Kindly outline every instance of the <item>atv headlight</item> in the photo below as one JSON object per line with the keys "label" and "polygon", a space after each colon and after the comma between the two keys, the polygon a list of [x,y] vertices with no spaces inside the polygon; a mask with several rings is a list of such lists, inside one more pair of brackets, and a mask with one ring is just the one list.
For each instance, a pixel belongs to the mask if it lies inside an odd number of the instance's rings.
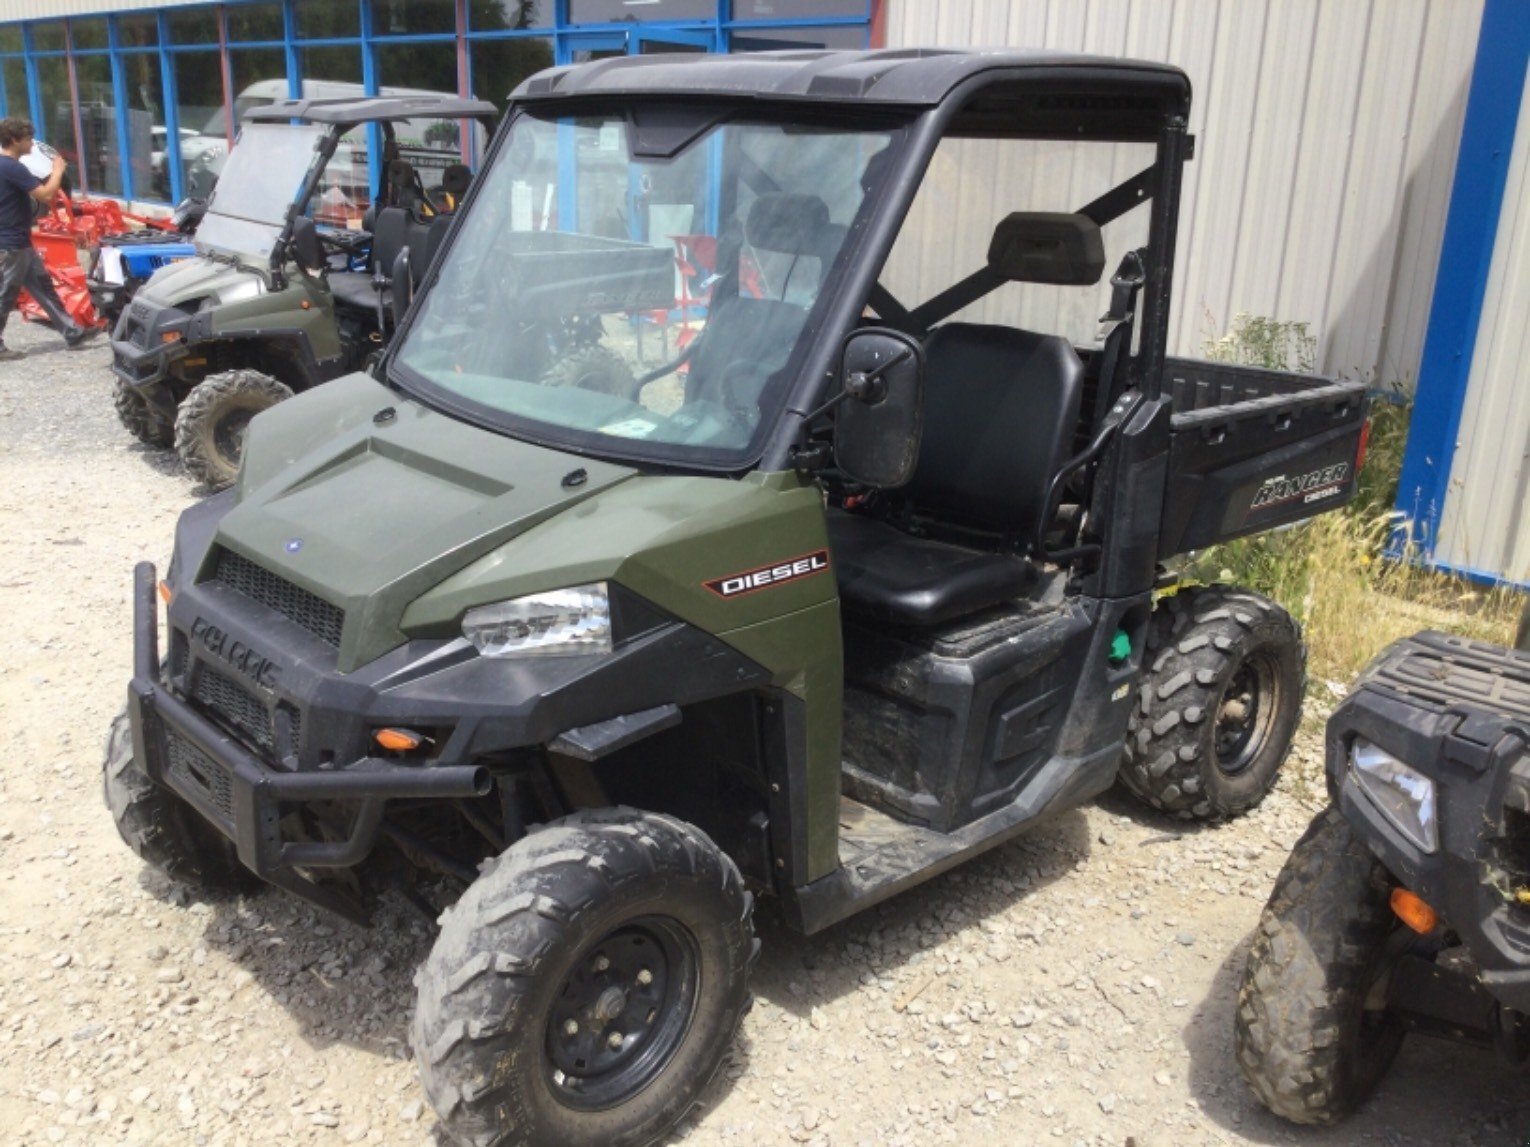
{"label": "atv headlight", "polygon": [[264,293],[264,285],[258,277],[249,276],[239,281],[217,289],[217,304],[223,305],[255,298]]}
{"label": "atv headlight", "polygon": [[1349,757],[1351,770],[1359,787],[1372,800],[1388,822],[1407,838],[1427,853],[1438,851],[1438,833],[1435,784],[1432,780],[1365,739],[1357,737],[1350,746]]}
{"label": "atv headlight", "polygon": [[468,610],[463,619],[463,635],[483,657],[609,653],[612,647],[609,595],[604,582],[535,594]]}

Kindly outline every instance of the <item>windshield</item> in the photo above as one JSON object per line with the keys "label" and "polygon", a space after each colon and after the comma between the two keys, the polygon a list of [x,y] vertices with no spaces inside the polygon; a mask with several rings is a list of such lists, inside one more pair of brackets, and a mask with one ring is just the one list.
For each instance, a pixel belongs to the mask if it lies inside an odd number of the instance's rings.
{"label": "windshield", "polygon": [[814,308],[864,198],[863,180],[869,161],[891,143],[891,131],[739,119],[708,128],[686,124],[702,113],[671,111],[652,131],[671,158],[633,157],[630,134],[651,131],[615,115],[556,120],[525,113],[513,122],[428,294],[420,303],[395,361],[405,382],[443,395],[457,408],[510,431],[577,448],[710,466],[747,459],[782,404],[789,379],[815,325]]}
{"label": "windshield", "polygon": [[208,204],[207,214],[198,229],[197,240],[202,244],[255,254],[268,253],[315,157],[315,144],[327,128],[313,124],[296,125],[255,123],[244,126],[236,146],[230,154]]}

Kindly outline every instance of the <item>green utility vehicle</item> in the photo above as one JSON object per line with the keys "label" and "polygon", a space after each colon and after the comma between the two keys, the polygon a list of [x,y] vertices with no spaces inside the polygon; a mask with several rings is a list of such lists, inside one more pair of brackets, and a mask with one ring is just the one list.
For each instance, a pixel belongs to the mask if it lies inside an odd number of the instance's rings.
{"label": "green utility vehicle", "polygon": [[[453,97],[420,95],[404,97],[308,99],[277,103],[251,111],[195,236],[197,255],[163,269],[139,290],[115,326],[112,339],[116,410],[126,428],[147,445],[176,448],[191,473],[215,490],[235,479],[245,429],[253,415],[301,391],[360,368],[378,354],[393,330],[393,267],[403,246],[414,247],[413,267],[422,269],[439,243],[471,175],[459,160],[459,124],[476,120],[487,127],[496,113],[492,104]],[[384,187],[375,200],[369,193],[365,141],[370,130],[380,137]]]}
{"label": "green utility vehicle", "polygon": [[[238,885],[252,874],[359,921],[380,885],[404,886],[442,928],[419,978],[413,1040],[427,1092],[450,1136],[463,1143],[629,1144],[654,1140],[697,1102],[747,1009],[754,895],[771,894],[792,927],[815,933],[1097,795],[1116,781],[1177,816],[1213,819],[1246,811],[1268,791],[1298,721],[1305,665],[1297,626],[1274,603],[1230,586],[1176,587],[1163,564],[1177,554],[1305,518],[1352,496],[1366,408],[1360,384],[1166,358],[1175,233],[1191,89],[1182,71],[1158,64],[1032,52],[882,51],[636,58],[547,71],[524,83],[454,227],[380,364],[260,414],[251,425],[238,486],[185,512],[161,594],[147,562],[136,570],[135,673],[106,761],[106,795],[127,843],[176,878],[207,887]],[[596,349],[630,371],[558,371]]]}

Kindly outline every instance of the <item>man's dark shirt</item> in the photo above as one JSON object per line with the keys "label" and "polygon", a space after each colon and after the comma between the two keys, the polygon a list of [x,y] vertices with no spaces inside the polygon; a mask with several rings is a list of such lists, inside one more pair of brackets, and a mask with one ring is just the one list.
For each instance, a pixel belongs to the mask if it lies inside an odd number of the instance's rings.
{"label": "man's dark shirt", "polygon": [[0,250],[11,250],[30,247],[30,234],[33,218],[33,200],[29,192],[43,184],[20,161],[5,155],[0,155]]}

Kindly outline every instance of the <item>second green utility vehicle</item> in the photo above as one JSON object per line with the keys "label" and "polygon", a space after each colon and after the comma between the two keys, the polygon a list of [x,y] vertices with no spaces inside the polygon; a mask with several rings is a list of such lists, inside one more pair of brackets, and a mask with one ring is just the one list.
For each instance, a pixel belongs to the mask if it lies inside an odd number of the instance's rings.
{"label": "second green utility vehicle", "polygon": [[1271,786],[1300,716],[1305,654],[1293,619],[1259,595],[1227,586],[1177,587],[1162,565],[1176,554],[1302,519],[1352,496],[1366,412],[1362,385],[1165,357],[1190,84],[1173,66],[1068,55],[934,50],[631,58],[543,72],[520,86],[482,174],[381,362],[256,417],[236,487],[184,513],[167,577],[137,568],[133,682],[106,757],[106,796],[127,843],[174,877],[208,888],[265,880],[359,921],[385,883],[444,917],[419,985],[412,1039],[426,1090],[450,1138],[466,1144],[635,1144],[658,1138],[698,1101],[748,1007],[755,895],[774,896],[792,927],[816,933],[1121,782],[1163,811],[1211,820],[1250,809]]}
{"label": "second green utility vehicle", "polygon": [[[112,339],[116,408],[123,423],[141,442],[160,447],[174,445],[191,474],[216,491],[235,480],[245,428],[254,415],[291,395],[360,368],[380,351],[393,330],[392,277],[401,248],[414,247],[413,267],[421,271],[449,225],[452,207],[468,186],[470,170],[460,162],[460,123],[492,123],[494,105],[450,96],[415,95],[372,98],[307,99],[276,103],[246,113],[244,126],[195,233],[196,256],[164,268],[136,292],[114,328]],[[374,197],[369,186],[365,142],[371,131],[381,140],[382,187]]]}

